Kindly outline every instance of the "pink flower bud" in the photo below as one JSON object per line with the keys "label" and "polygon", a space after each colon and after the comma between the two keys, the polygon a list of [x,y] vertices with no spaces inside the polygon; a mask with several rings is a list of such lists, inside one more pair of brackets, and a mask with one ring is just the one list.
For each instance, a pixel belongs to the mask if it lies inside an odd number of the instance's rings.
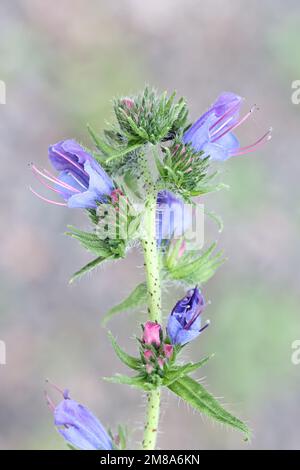
{"label": "pink flower bud", "polygon": [[160,335],[161,327],[158,323],[149,321],[147,321],[144,326],[143,338],[143,342],[148,345],[154,345],[158,347],[160,346]]}
{"label": "pink flower bud", "polygon": [[147,365],[146,363],[146,371],[149,375],[150,374],[152,373],[154,369],[153,365],[148,363]]}
{"label": "pink flower bud", "polygon": [[170,359],[173,353],[173,345],[169,344],[165,344],[163,349],[165,357],[168,359]]}
{"label": "pink flower bud", "polygon": [[182,257],[182,256],[184,253],[186,249],[186,242],[187,241],[183,240],[179,249],[178,256],[178,258]]}
{"label": "pink flower bud", "polygon": [[159,357],[157,361],[160,368],[163,369],[164,364],[165,360],[163,358]]}
{"label": "pink flower bud", "polygon": [[150,350],[145,350],[144,352],[144,356],[147,362],[148,361],[153,357],[153,352]]}
{"label": "pink flower bud", "polygon": [[131,109],[134,105],[134,101],[130,98],[126,97],[121,100],[122,105],[128,109]]}

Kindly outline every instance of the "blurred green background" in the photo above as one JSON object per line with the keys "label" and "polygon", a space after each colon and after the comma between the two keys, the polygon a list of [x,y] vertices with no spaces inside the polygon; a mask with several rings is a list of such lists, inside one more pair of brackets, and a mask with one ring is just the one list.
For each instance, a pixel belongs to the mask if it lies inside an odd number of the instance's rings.
{"label": "blurred green background", "polygon": [[[291,82],[300,78],[300,6],[297,0],[230,0],[155,0],[73,1],[46,2],[39,0],[3,0],[0,5],[0,77],[7,85],[7,105],[0,105],[1,170],[0,317],[0,339],[7,343],[7,365],[0,367],[0,448],[5,449],[43,449],[65,448],[64,442],[55,430],[43,396],[45,377],[70,390],[74,398],[90,407],[106,426],[116,427],[120,421],[132,427],[131,446],[140,440],[145,398],[132,389],[102,382],[100,378],[121,370],[111,348],[105,331],[100,324],[102,314],[126,295],[143,276],[141,255],[137,249],[124,261],[110,265],[70,286],[67,279],[90,258],[79,245],[63,235],[68,223],[87,229],[88,223],[83,213],[43,204],[27,190],[33,179],[27,164],[34,160],[41,167],[47,165],[47,146],[61,139],[73,137],[88,143],[85,125],[88,121],[100,130],[111,117],[111,97],[136,93],[147,82],[163,91],[176,89],[189,102],[192,120],[197,118],[221,91],[233,91],[247,98],[247,106],[259,105],[261,111],[238,133],[245,146],[272,125],[274,129],[273,141],[255,154],[231,160],[222,167],[224,181],[231,188],[205,198],[205,207],[222,215],[226,227],[222,234],[208,221],[206,239],[216,238],[228,257],[227,262],[205,288],[205,296],[212,301],[206,312],[213,325],[190,349],[193,360],[213,351],[217,354],[202,373],[211,392],[252,427],[255,435],[250,445],[244,443],[241,436],[201,418],[172,396],[165,393],[159,447],[165,449],[262,449],[300,449],[300,368],[291,363],[291,342],[300,338],[299,297],[299,127],[300,106],[291,103]],[[138,324],[146,317],[143,313],[122,315],[112,321],[110,327],[122,345],[132,352],[136,349],[132,336],[139,333]],[[182,289],[170,292],[165,301],[165,314],[170,310],[175,297],[182,296]]]}

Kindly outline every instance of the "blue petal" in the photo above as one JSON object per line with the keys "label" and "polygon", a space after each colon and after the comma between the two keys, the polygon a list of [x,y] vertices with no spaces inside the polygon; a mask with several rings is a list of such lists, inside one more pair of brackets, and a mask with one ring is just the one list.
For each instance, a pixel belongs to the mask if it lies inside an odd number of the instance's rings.
{"label": "blue petal", "polygon": [[71,399],[64,399],[55,409],[54,414],[56,426],[62,426],[65,428],[58,428],[59,432],[70,442],[76,447],[83,449],[112,449],[112,442],[106,431],[99,421],[88,409]]}
{"label": "blue petal", "polygon": [[[75,179],[73,175],[74,174],[64,171],[59,174],[58,179],[62,182],[81,192],[85,191],[87,189],[87,185],[76,176],[75,175]],[[57,185],[56,186],[56,190],[57,188],[60,192],[62,196],[66,201],[71,197],[76,194],[78,194],[79,193],[74,191],[61,187],[63,186]],[[80,180],[82,184],[79,183]]]}
{"label": "blue petal", "polygon": [[191,224],[191,215],[189,210],[186,210],[185,206],[182,200],[178,198],[172,193],[166,190],[159,192],[157,200],[158,204],[157,213],[157,238],[160,243],[162,239],[169,240],[173,237],[179,238],[183,236],[185,232]]}
{"label": "blue petal", "polygon": [[97,193],[89,190],[82,193],[75,194],[68,199],[68,203],[67,204],[69,208],[73,208],[92,209],[96,209],[97,207],[97,201],[99,201],[99,198]]}
{"label": "blue petal", "polygon": [[193,340],[197,337],[198,337],[200,333],[199,330],[195,330],[191,329],[187,330],[182,329],[182,330],[178,332],[178,334],[176,338],[176,344],[184,345],[185,344]]}
{"label": "blue petal", "polygon": [[114,188],[114,186],[111,179],[97,162],[93,160],[92,162],[88,161],[84,164],[84,170],[88,173],[89,177],[89,190],[99,195],[100,200],[105,196],[110,195]]}
{"label": "blue petal", "polygon": [[182,328],[182,326],[177,319],[176,316],[171,314],[169,317],[167,328],[167,333],[172,343],[173,344],[177,344],[177,336],[180,331]]}

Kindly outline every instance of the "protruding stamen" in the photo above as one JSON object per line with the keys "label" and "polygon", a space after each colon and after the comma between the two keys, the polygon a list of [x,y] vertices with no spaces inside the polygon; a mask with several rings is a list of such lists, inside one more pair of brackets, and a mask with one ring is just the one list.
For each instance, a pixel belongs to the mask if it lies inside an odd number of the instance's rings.
{"label": "protruding stamen", "polygon": [[258,110],[257,106],[255,104],[250,110],[244,117],[240,119],[234,124],[219,135],[217,135],[219,132],[221,128],[216,131],[216,132],[212,134],[212,137],[215,136],[213,140],[212,141],[213,143],[217,141],[221,138],[228,133],[232,131],[238,127],[246,121],[251,115],[255,110]]}
{"label": "protruding stamen", "polygon": [[252,152],[256,150],[262,145],[264,144],[272,138],[271,134],[272,132],[272,128],[270,128],[263,136],[254,143],[251,145],[237,149],[237,151],[230,154],[232,156],[237,156]]}
{"label": "protruding stamen", "polygon": [[52,191],[53,191],[61,195],[63,195],[62,194],[61,190],[58,189],[53,187],[44,181],[41,177],[37,172],[34,172],[34,175],[38,180],[44,186]]}
{"label": "protruding stamen", "polygon": [[61,394],[62,394],[63,397],[65,393],[66,392],[61,389],[55,384],[49,381],[49,379],[46,379],[46,383],[47,383],[53,388]]}
{"label": "protruding stamen", "polygon": [[54,411],[56,407],[54,403],[51,399],[46,391],[44,391],[45,399],[46,397],[46,402],[49,408],[52,412]]}
{"label": "protruding stamen", "polygon": [[209,128],[209,132],[210,131],[216,127],[217,127],[219,123],[223,121],[223,119],[236,110],[238,110],[240,107],[241,103],[239,102],[238,102],[230,108]]}
{"label": "protruding stamen", "polygon": [[67,204],[65,203],[63,203],[48,199],[43,196],[39,194],[34,190],[30,187],[29,186],[29,190],[36,196],[42,200],[51,204],[57,205],[60,206],[65,206],[66,208]]}
{"label": "protruding stamen", "polygon": [[207,320],[205,324],[199,331],[201,333],[207,328],[208,328],[211,322],[209,321],[211,320]]}
{"label": "protruding stamen", "polygon": [[80,193],[80,191],[79,190],[64,182],[63,182],[54,176],[49,172],[46,170],[43,172],[37,168],[34,164],[31,165],[32,169],[35,175],[39,175],[45,179],[52,182],[57,185],[60,186],[65,189],[78,193]]}

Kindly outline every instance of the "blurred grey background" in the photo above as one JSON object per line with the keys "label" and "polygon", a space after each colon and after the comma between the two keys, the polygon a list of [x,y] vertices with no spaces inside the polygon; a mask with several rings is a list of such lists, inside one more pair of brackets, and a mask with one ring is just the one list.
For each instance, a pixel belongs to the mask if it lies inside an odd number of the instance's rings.
{"label": "blurred grey background", "polygon": [[[212,301],[206,312],[213,324],[190,349],[193,360],[215,351],[216,356],[202,372],[210,391],[253,428],[254,437],[250,445],[244,443],[241,436],[201,418],[173,397],[165,393],[159,447],[165,449],[300,449],[300,368],[291,363],[291,343],[300,337],[299,308],[299,125],[300,107],[291,102],[291,82],[300,78],[300,6],[297,0],[201,0],[122,0],[106,1],[61,0],[55,3],[36,0],[2,0],[0,7],[0,77],[7,85],[7,105],[0,105],[0,128],[1,148],[0,339],[7,343],[7,365],[0,367],[0,448],[5,449],[44,449],[65,448],[65,443],[55,430],[43,396],[45,378],[70,389],[73,397],[93,410],[105,425],[114,428],[122,421],[132,428],[131,447],[140,440],[145,398],[128,388],[103,382],[100,378],[121,371],[100,321],[106,310],[124,297],[143,277],[141,254],[137,251],[132,251],[126,260],[106,267],[70,286],[68,280],[72,273],[89,260],[89,255],[75,242],[63,235],[68,223],[86,229],[90,225],[82,212],[48,205],[35,198],[27,189],[34,181],[27,164],[33,161],[48,168],[47,145],[71,136],[89,144],[85,126],[88,121],[100,130],[111,117],[111,97],[138,92],[147,82],[163,91],[175,89],[189,101],[192,119],[197,118],[221,91],[233,91],[247,98],[246,110],[256,102],[261,111],[237,133],[246,146],[272,125],[274,129],[273,141],[254,154],[228,161],[222,168],[224,181],[231,189],[205,197],[205,206],[223,216],[225,228],[222,234],[208,221],[207,236],[217,239],[229,260],[206,286],[204,295]],[[133,338],[145,316],[140,313],[119,315],[109,326],[124,348],[133,353],[135,349]],[[165,314],[172,308],[172,301],[183,294],[179,288],[164,299]]]}

